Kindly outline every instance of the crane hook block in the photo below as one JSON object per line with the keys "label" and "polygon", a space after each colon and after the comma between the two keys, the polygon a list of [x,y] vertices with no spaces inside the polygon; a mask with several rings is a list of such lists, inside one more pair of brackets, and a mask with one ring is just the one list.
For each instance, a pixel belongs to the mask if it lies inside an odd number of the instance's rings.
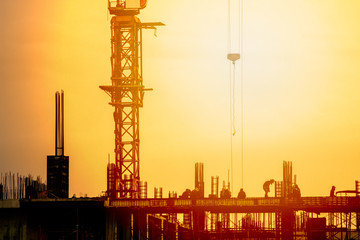
{"label": "crane hook block", "polygon": [[238,61],[236,60],[240,59],[240,53],[231,53],[227,55],[227,59],[233,62]]}

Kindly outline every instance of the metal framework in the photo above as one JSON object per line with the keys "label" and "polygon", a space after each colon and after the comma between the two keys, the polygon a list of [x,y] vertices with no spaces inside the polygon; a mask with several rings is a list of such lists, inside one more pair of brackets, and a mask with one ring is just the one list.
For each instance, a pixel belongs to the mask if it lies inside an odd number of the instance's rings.
{"label": "metal framework", "polygon": [[111,78],[112,82],[110,86],[99,86],[112,98],[109,104],[115,107],[113,116],[115,124],[115,168],[111,177],[115,179],[108,179],[108,182],[113,183],[111,187],[107,189],[107,194],[111,199],[140,198],[140,161],[139,146],[140,142],[139,131],[139,108],[143,106],[143,98],[145,90],[152,90],[144,88],[142,74],[142,28],[155,29],[155,26],[164,25],[161,23],[143,23],[134,15],[139,13],[139,10],[129,9],[124,8],[125,1],[117,1],[117,5],[113,6],[109,3],[109,10],[111,14],[115,14],[111,20],[111,69],[112,73]]}
{"label": "metal framework", "polygon": [[139,109],[143,104],[143,91],[144,89],[142,77],[141,27],[138,26],[139,20],[134,16],[114,16],[111,21],[111,52],[112,86],[100,86],[100,88],[107,92],[111,98],[110,104],[115,107],[114,115],[115,129],[115,189],[112,198],[138,198],[139,194],[140,171],[139,167]]}
{"label": "metal framework", "polygon": [[[292,175],[292,162],[283,162],[283,181],[275,183],[275,197],[253,198],[232,197],[224,194],[218,195],[218,177],[211,177],[211,193],[208,198],[193,194],[188,196],[184,194],[179,198],[163,198],[155,196],[155,198],[110,200],[104,201],[104,206],[120,216],[128,214],[127,221],[132,222],[125,228],[130,229],[134,226],[138,226],[131,239],[141,239],[137,237],[146,233],[147,239],[151,239],[149,232],[158,232],[165,239],[280,239],[284,240],[303,239],[314,240],[329,239],[333,240],[342,239],[360,239],[360,191],[360,183],[356,180],[355,190],[338,191],[335,195],[331,193],[329,197],[301,197],[300,192],[297,188],[296,177]],[[177,226],[167,230],[158,224],[147,223],[143,224],[145,216],[159,214],[168,220],[161,225],[176,224]],[[198,162],[195,166],[195,187],[202,185],[203,165]],[[178,223],[175,219],[180,219],[182,214],[183,223]],[[169,233],[173,234],[176,232],[175,237],[170,237]],[[346,194],[356,194],[350,197]],[[127,239],[125,235],[121,239]]]}
{"label": "metal framework", "polygon": [[[105,206],[116,212],[120,215],[129,212],[135,216],[140,213],[145,214],[161,213],[162,217],[168,214],[172,216],[176,213],[182,213],[184,217],[182,225],[191,231],[195,239],[283,239],[287,240],[298,239],[331,239],[335,240],[340,239],[360,239],[360,231],[356,213],[360,211],[360,199],[357,197],[302,197],[298,199],[286,198],[277,198],[270,197],[266,198],[249,198],[243,199],[231,198],[227,199],[215,198],[189,199],[144,199],[122,200],[109,202],[105,202]],[[279,223],[277,218],[282,219]]]}

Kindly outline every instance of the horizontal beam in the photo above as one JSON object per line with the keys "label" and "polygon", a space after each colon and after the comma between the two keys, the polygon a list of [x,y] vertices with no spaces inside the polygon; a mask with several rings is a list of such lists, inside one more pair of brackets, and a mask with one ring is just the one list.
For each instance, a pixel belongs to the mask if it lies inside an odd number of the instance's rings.
{"label": "horizontal beam", "polygon": [[105,207],[122,209],[125,210],[141,210],[147,212],[185,212],[197,210],[216,212],[227,212],[232,213],[239,212],[271,212],[294,211],[303,211],[320,213],[321,212],[360,212],[360,199],[355,197],[303,197],[298,199],[278,198],[253,198],[239,199],[235,198],[225,199],[211,199],[213,198],[195,199],[141,199],[131,200],[129,199],[109,201],[105,201]]}
{"label": "horizontal beam", "polygon": [[[20,208],[27,207],[36,207],[43,208],[81,206],[96,206],[113,210],[134,212],[141,211],[144,213],[184,213],[192,211],[208,211],[216,213],[245,213],[272,212],[297,211],[302,211],[318,213],[328,213],[330,212],[339,213],[360,212],[360,198],[354,197],[303,197],[299,199],[271,198],[253,198],[239,199],[235,198],[225,199],[212,199],[208,198],[200,199],[186,199],[174,198],[152,199],[141,199],[105,200],[98,198],[88,198],[46,199],[20,200]],[[10,208],[5,204],[2,208]],[[0,203],[4,203],[4,199]]]}

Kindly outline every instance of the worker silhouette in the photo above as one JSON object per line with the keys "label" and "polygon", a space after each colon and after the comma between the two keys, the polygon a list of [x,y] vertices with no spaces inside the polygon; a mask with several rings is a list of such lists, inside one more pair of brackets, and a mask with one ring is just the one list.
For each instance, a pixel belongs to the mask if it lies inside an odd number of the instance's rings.
{"label": "worker silhouette", "polygon": [[270,193],[270,185],[274,183],[275,181],[276,180],[272,179],[268,181],[267,181],[263,184],[263,188],[265,192],[265,198],[269,197],[268,196],[269,191]]}
{"label": "worker silhouette", "polygon": [[225,188],[223,188],[220,193],[220,198],[226,199],[231,198],[231,193],[229,189]]}
{"label": "worker silhouette", "polygon": [[190,198],[194,199],[198,199],[202,197],[201,196],[200,192],[198,188],[196,188],[190,192]]}
{"label": "worker silhouette", "polygon": [[337,187],[333,186],[332,187],[330,193],[330,197],[335,197],[335,188]]}
{"label": "worker silhouette", "polygon": [[181,194],[179,198],[186,199],[190,198],[191,194],[191,190],[190,189],[186,189],[183,193],[182,196]]}
{"label": "worker silhouette", "polygon": [[243,189],[244,188],[241,188],[238,194],[237,198],[241,199],[245,199],[246,198],[246,194]]}

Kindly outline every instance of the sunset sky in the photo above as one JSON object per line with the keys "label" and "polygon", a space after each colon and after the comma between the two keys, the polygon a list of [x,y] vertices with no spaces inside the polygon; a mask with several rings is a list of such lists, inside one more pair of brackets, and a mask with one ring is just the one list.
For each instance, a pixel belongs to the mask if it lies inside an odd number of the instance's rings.
{"label": "sunset sky", "polygon": [[[243,0],[243,59],[244,107],[244,188],[249,197],[263,197],[262,184],[268,179],[282,180],[282,161],[291,161],[303,196],[319,196],[328,195],[333,184],[340,190],[354,190],[355,180],[360,180],[360,1],[314,0]],[[106,189],[106,166],[109,154],[114,161],[114,138],[113,109],[108,103],[111,99],[97,86],[110,84],[110,18],[106,0],[23,1],[19,0],[6,0],[0,3],[0,172],[17,172],[46,178],[46,155],[54,155],[54,93],[63,89],[65,93],[65,154],[70,156],[70,194],[96,196]],[[219,176],[221,181],[226,180],[230,162],[230,92],[228,50],[228,8],[227,1],[203,0],[198,1],[188,0],[174,1],[150,0],[139,16],[142,22],[163,22],[167,26],[158,28],[155,36],[153,30],[145,30],[143,36],[143,57],[144,85],[155,90],[145,94],[144,105],[140,112],[140,179],[148,182],[148,196],[153,197],[153,187],[163,187],[164,195],[173,190],[180,194],[187,188],[194,188],[194,162],[203,162],[205,173],[205,195],[210,194],[210,176]],[[241,178],[240,157],[240,129],[233,138],[234,170],[234,195],[239,191]],[[236,103],[236,126],[240,127],[240,64],[237,62]],[[232,26],[238,26],[237,2],[232,0]],[[274,193],[271,187],[270,197]]]}

